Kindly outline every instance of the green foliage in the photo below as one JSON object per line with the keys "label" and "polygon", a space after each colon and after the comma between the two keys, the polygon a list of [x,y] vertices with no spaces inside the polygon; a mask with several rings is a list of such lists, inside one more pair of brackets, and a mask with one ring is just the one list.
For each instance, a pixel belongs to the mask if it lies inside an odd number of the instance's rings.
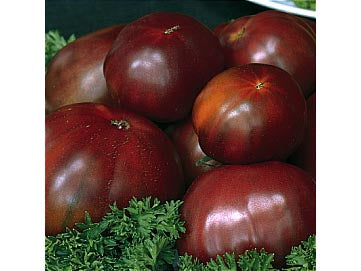
{"label": "green foliage", "polygon": [[[45,270],[50,271],[76,271],[80,270],[103,271],[119,270],[142,271],[163,271],[167,270],[190,271],[277,271],[272,265],[274,255],[262,249],[245,251],[241,256],[233,253],[227,253],[220,255],[206,263],[201,263],[198,259],[186,254],[178,257],[176,249],[176,241],[185,230],[184,223],[180,218],[179,211],[182,201],[169,201],[162,203],[158,200],[149,197],[141,200],[132,199],[127,207],[119,210],[115,203],[110,206],[110,212],[106,214],[100,222],[93,223],[89,214],[86,212],[84,223],[77,224],[78,229],[66,229],[65,233],[46,237],[45,244]],[[281,271],[316,271],[316,251],[315,236],[313,235],[299,245],[292,248],[290,254],[286,256],[286,267]]]}
{"label": "green foliage", "polygon": [[205,165],[212,167],[216,167],[217,166],[209,163],[208,162],[213,160],[213,158],[206,156],[203,157],[196,161],[195,165],[198,167],[198,166]]}
{"label": "green foliage", "polygon": [[50,61],[57,52],[66,45],[76,39],[74,35],[71,35],[67,40],[62,36],[60,34],[58,30],[50,30],[49,32],[45,34],[45,68],[47,69],[48,65]]}
{"label": "green foliage", "polygon": [[292,271],[315,271],[316,269],[316,240],[315,235],[313,235],[309,237],[307,241],[303,241],[302,240],[301,245],[293,247],[290,254],[286,256],[286,264],[290,267],[283,270]]}
{"label": "green foliage", "polygon": [[[205,264],[200,263],[198,259],[195,259],[191,256],[186,254],[179,257],[178,268],[179,271],[238,271],[278,271],[278,269],[273,268],[272,263],[274,259],[274,254],[266,252],[264,249],[258,251],[255,249],[246,251],[241,255],[235,256],[234,252],[231,254],[227,253],[222,256],[218,256]],[[290,254],[286,256],[286,268],[282,269],[282,271],[316,271],[316,254],[315,235],[308,237],[308,240],[302,242],[300,246],[293,247]]]}
{"label": "green foliage", "polygon": [[277,270],[272,267],[272,263],[274,259],[274,254],[272,253],[268,253],[263,249],[262,249],[258,252],[255,248],[254,250],[250,250],[246,251],[243,255],[240,255],[238,262],[237,261],[239,268],[243,271],[259,271],[268,270],[270,271]]}
{"label": "green foliage", "polygon": [[296,5],[297,6],[301,8],[313,10],[316,10],[316,0],[293,0],[293,1]]}
{"label": "green foliage", "polygon": [[139,201],[135,199],[130,200],[128,207],[120,210],[115,204],[110,206],[111,211],[98,223],[93,223],[89,214],[85,214],[85,222],[77,224],[79,229],[67,229],[65,233],[46,237],[45,253],[46,265],[46,270],[105,270],[149,270],[153,271],[164,270],[171,265],[176,256],[175,242],[181,232],[185,232],[184,222],[181,221],[178,211],[182,201],[170,201],[162,204],[158,199],[153,200],[149,197]]}
{"label": "green foliage", "polygon": [[273,254],[269,253],[262,249],[258,252],[255,248],[255,250],[248,250],[243,254],[236,257],[234,253],[226,253],[222,256],[218,255],[216,259],[212,259],[205,264],[200,263],[197,259],[193,259],[190,255],[179,256],[179,271],[188,271],[192,270],[201,271],[235,271],[239,270],[244,271],[278,271],[273,268],[271,263],[273,260]]}
{"label": "green foliage", "polygon": [[206,265],[206,266],[205,270],[224,271],[237,271],[237,265],[234,254],[225,253],[223,256],[217,255],[216,259],[211,259]]}

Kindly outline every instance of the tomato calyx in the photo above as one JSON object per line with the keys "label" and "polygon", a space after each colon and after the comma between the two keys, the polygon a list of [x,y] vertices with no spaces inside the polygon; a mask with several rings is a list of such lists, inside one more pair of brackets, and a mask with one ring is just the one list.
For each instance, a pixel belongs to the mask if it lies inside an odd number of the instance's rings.
{"label": "tomato calyx", "polygon": [[242,27],[242,29],[240,31],[233,34],[231,34],[229,39],[231,43],[234,42],[238,41],[240,39],[244,36],[246,28],[244,27]]}
{"label": "tomato calyx", "polygon": [[258,82],[255,86],[256,89],[259,90],[263,88],[265,83],[266,82]]}
{"label": "tomato calyx", "polygon": [[130,124],[125,120],[112,120],[111,119],[110,124],[116,127],[121,130],[121,129],[128,130],[130,128]]}
{"label": "tomato calyx", "polygon": [[168,35],[180,29],[180,26],[178,25],[176,25],[172,27],[167,29],[163,32],[165,35]]}

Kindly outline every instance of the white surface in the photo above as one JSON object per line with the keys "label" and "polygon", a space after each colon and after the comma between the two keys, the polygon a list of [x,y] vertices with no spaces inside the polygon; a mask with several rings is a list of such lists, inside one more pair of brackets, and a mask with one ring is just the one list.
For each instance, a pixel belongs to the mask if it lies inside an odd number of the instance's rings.
{"label": "white surface", "polygon": [[250,2],[270,8],[290,13],[298,15],[312,18],[316,18],[316,11],[300,8],[297,7],[292,0],[248,0],[246,1]]}

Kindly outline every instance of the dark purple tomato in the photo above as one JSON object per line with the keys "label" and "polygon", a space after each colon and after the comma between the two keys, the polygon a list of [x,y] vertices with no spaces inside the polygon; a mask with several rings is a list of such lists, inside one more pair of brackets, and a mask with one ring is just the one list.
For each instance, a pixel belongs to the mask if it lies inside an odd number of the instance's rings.
{"label": "dark purple tomato", "polygon": [[307,99],[307,122],[305,134],[304,138],[301,144],[295,152],[289,157],[289,162],[296,165],[301,168],[302,168],[308,172],[316,179],[316,91]]}
{"label": "dark purple tomato", "polygon": [[107,56],[104,65],[104,73],[108,87],[115,101],[123,108],[127,108],[151,119],[158,122],[171,122],[183,119],[190,113],[194,100],[199,92],[209,79],[224,68],[224,58],[219,41],[212,31],[196,20],[188,16],[176,13],[164,12],[157,12],[142,17],[126,26],[118,36]]}
{"label": "dark purple tomato", "polygon": [[95,222],[100,220],[109,209],[108,205],[116,202],[119,208],[126,207],[131,197],[142,198],[148,196],[156,197],[161,200],[179,199],[183,196],[185,189],[181,164],[177,153],[171,141],[165,133],[148,120],[134,113],[105,105],[92,103],[80,103],[63,107],[46,116],[46,167],[45,213],[46,235],[53,235],[64,231],[65,227],[74,227],[74,223],[83,221],[86,210]]}
{"label": "dark purple tomato", "polygon": [[177,242],[178,251],[181,255],[185,253],[197,258],[204,263],[218,254],[231,253],[241,254],[246,250],[265,248],[266,252],[275,253],[275,266],[282,266],[284,262],[284,256],[290,252],[292,246],[299,245],[302,240],[306,240],[311,234],[315,234],[316,215],[315,184],[313,178],[301,169],[289,164],[278,162],[267,162],[249,165],[234,165],[222,166],[203,174],[193,182],[183,199],[184,203],[181,208],[181,216],[185,223],[186,231]]}
{"label": "dark purple tomato", "polygon": [[54,57],[50,63],[45,78],[45,88],[46,108],[47,114],[62,106],[75,103],[86,102],[96,102],[108,104],[113,104],[113,102],[107,88],[103,73],[103,65],[105,57],[120,31],[125,26],[121,25],[117,25],[102,29],[96,31],[79,38],[62,48]]}
{"label": "dark purple tomato", "polygon": [[221,32],[218,36],[223,47],[227,66],[230,67],[242,65],[250,63],[261,63],[274,65],[283,69],[293,76],[300,86],[305,96],[308,97],[315,88],[316,76],[316,40],[314,28],[311,23],[302,18],[291,14],[273,10],[269,10],[250,16],[241,17],[228,24]]}
{"label": "dark purple tomato", "polygon": [[200,160],[207,156],[200,147],[197,134],[195,132],[192,123],[191,118],[188,118],[180,123],[174,124],[170,132],[169,132],[171,140],[172,140],[177,150],[181,160],[185,177],[185,182],[188,187],[192,182],[195,179],[202,173],[213,169],[221,164],[213,159],[200,164],[196,165]]}
{"label": "dark purple tomato", "polygon": [[207,155],[224,164],[246,164],[271,160],[283,160],[296,150],[303,138],[306,121],[306,101],[297,83],[286,71],[271,65],[254,63],[237,67],[229,68],[211,79],[195,100],[192,117],[194,127],[199,139],[199,143],[202,149]]}

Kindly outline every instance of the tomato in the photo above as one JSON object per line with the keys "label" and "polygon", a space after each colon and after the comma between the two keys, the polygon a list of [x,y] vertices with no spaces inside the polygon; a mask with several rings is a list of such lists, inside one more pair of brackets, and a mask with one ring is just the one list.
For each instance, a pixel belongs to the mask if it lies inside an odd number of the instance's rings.
{"label": "tomato", "polygon": [[305,135],[303,140],[301,144],[295,152],[290,156],[289,161],[290,163],[294,164],[310,173],[316,179],[316,93],[314,92],[307,100],[307,123]]}
{"label": "tomato", "polygon": [[190,112],[195,98],[199,92],[209,79],[224,68],[224,59],[220,43],[212,31],[194,19],[182,14],[166,12],[157,12],[144,16],[129,24],[123,29],[114,43],[105,60],[104,67],[104,73],[108,87],[114,99],[120,106],[131,110],[158,122],[171,122],[185,118]]}
{"label": "tomato", "polygon": [[239,255],[246,250],[264,248],[269,252],[275,253],[275,266],[281,266],[284,262],[284,256],[290,252],[292,246],[298,245],[302,240],[306,240],[308,236],[315,233],[315,203],[315,183],[312,177],[301,169],[289,164],[278,162],[267,162],[249,165],[232,165],[222,166],[203,174],[193,182],[184,197],[184,203],[181,208],[181,216],[185,223],[186,231],[177,242],[178,251],[182,255],[186,252],[204,262],[221,254],[234,252]]}
{"label": "tomato", "polygon": [[285,70],[292,75],[299,84],[305,96],[308,97],[314,89],[316,80],[316,47],[315,32],[310,25],[303,19],[294,15],[273,10],[269,10],[250,16],[241,17],[228,24],[218,36],[224,49],[227,67],[242,65],[250,63],[261,63],[275,65]]}
{"label": "tomato", "polygon": [[231,21],[224,22],[217,25],[213,28],[213,32],[214,32],[216,36],[218,36],[228,24],[232,21],[234,20],[229,20]]}
{"label": "tomato", "polygon": [[113,102],[107,88],[103,72],[103,64],[105,57],[118,34],[125,25],[117,25],[95,31],[79,38],[62,48],[54,57],[50,63],[46,74],[45,81],[46,112],[50,113],[62,106],[74,103],[85,102],[98,102],[111,105]]}
{"label": "tomato", "polygon": [[312,29],[314,33],[315,37],[316,35],[316,20],[306,19],[308,18],[303,18],[306,22]]}
{"label": "tomato", "polygon": [[285,160],[299,145],[303,138],[306,121],[306,101],[296,81],[286,71],[271,65],[254,63],[227,69],[210,80],[198,96],[194,104],[192,116],[194,127],[199,139],[199,143],[202,149],[207,155],[224,164],[244,164],[272,160]]}
{"label": "tomato", "polygon": [[166,134],[150,121],[131,112],[100,104],[90,103],[82,103],[65,106],[46,116],[46,182],[45,201],[46,235],[53,235],[63,231],[65,227],[73,227],[75,223],[83,221],[85,211],[89,212],[94,222],[99,221],[109,209],[108,205],[116,202],[119,208],[126,207],[132,197],[142,198],[148,196],[156,197],[161,200],[179,199],[183,196],[185,188],[180,160],[172,143]]}
{"label": "tomato", "polygon": [[177,150],[181,160],[185,177],[186,185],[189,186],[192,182],[195,179],[202,173],[213,169],[221,164],[215,160],[211,160],[201,164],[197,166],[196,163],[206,156],[200,147],[197,134],[195,132],[192,123],[191,118],[187,118],[187,119],[179,123],[173,125],[169,132],[171,140],[172,140]]}

